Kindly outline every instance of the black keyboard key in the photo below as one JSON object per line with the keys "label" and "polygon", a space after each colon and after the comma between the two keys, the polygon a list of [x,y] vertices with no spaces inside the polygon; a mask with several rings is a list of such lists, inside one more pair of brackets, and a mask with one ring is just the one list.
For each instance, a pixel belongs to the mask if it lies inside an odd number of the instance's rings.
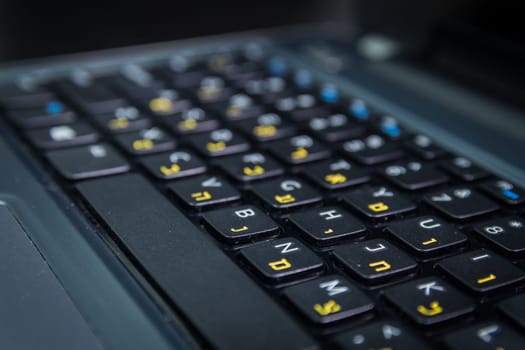
{"label": "black keyboard key", "polygon": [[441,251],[448,248],[463,244],[467,241],[467,237],[462,233],[458,231],[451,225],[442,220],[432,216],[424,216],[392,223],[387,226],[388,232],[405,244],[417,253],[432,253]]}
{"label": "black keyboard key", "polygon": [[308,122],[309,129],[328,142],[334,142],[353,137],[357,137],[363,134],[366,130],[364,126],[360,124],[352,123],[347,115],[339,113],[325,116],[326,117],[315,117]]}
{"label": "black keyboard key", "polygon": [[111,113],[99,114],[93,116],[94,121],[107,131],[111,133],[122,133],[144,129],[149,127],[151,123],[150,119],[139,111],[136,107],[130,106],[124,106],[116,109]]}
{"label": "black keyboard key", "polygon": [[305,166],[301,171],[306,176],[323,188],[331,190],[339,189],[370,181],[370,175],[364,169],[357,165],[352,164],[343,159],[336,159],[334,160],[329,160]]}
{"label": "black keyboard key", "polygon": [[290,67],[288,62],[283,58],[279,56],[274,56],[269,58],[266,64],[266,68],[269,74],[273,76],[278,76],[280,77],[285,76],[289,73]]}
{"label": "black keyboard key", "polygon": [[120,70],[120,76],[113,79],[113,84],[118,86],[117,88],[124,91],[126,95],[135,98],[146,98],[151,96],[151,91],[165,88],[166,84],[162,80],[158,80],[155,76],[143,67],[136,64],[125,64]]}
{"label": "black keyboard key", "polygon": [[465,181],[474,181],[488,176],[490,174],[476,165],[470,160],[464,157],[455,157],[455,158],[442,162],[442,166],[446,171],[459,178]]}
{"label": "black keyboard key", "polygon": [[494,180],[483,184],[482,189],[494,198],[499,201],[505,204],[510,205],[517,205],[525,203],[525,189],[517,186],[507,181],[499,179],[500,180]]}
{"label": "black keyboard key", "polygon": [[505,217],[490,220],[479,224],[474,225],[474,231],[479,234],[502,250],[509,253],[521,253],[525,252],[525,220],[518,217]]}
{"label": "black keyboard key", "polygon": [[253,118],[237,123],[236,127],[246,134],[251,138],[256,141],[262,142],[272,140],[283,138],[289,136],[296,130],[292,125],[281,118],[278,114],[272,113],[267,113],[259,116],[257,118]]}
{"label": "black keyboard key", "polygon": [[[120,75],[107,78],[104,79],[107,83],[117,91],[131,100],[146,101],[154,96],[160,91],[167,88],[165,83],[159,80],[156,80],[150,73],[135,65],[126,65],[121,70]],[[135,70],[137,72],[131,72]]]}
{"label": "black keyboard key", "polygon": [[367,228],[352,215],[345,210],[337,207],[322,207],[324,208],[314,209],[290,215],[290,221],[311,240],[321,243],[330,243],[341,238],[362,234]]}
{"label": "black keyboard key", "polygon": [[7,116],[18,126],[22,128],[35,128],[55,126],[72,122],[76,119],[76,113],[61,102],[57,100],[51,100],[41,107],[28,109],[12,110],[7,112]]}
{"label": "black keyboard key", "polygon": [[510,262],[495,254],[486,250],[477,250],[456,256],[444,259],[437,264],[438,267],[470,289],[475,292],[487,292],[516,283],[525,279],[525,273]]}
{"label": "black keyboard key", "polygon": [[178,113],[180,113],[192,107],[192,103],[181,95],[177,90],[171,89],[151,89],[151,95],[140,100],[143,107],[146,111],[157,116],[168,117]]}
{"label": "black keyboard key", "polygon": [[[277,349],[282,350],[315,347],[315,342],[264,292],[224,253],[208,235],[195,227],[177,208],[158,192],[154,186],[138,175],[124,175],[84,182],[76,186],[81,194],[132,256],[138,261],[143,269],[186,316],[199,333],[218,349],[252,349],[256,350]],[[254,339],[262,340],[255,343]]]}
{"label": "black keyboard key", "polygon": [[284,294],[296,308],[300,310],[312,322],[324,324],[337,321],[367,312],[374,308],[372,300],[342,276],[336,275],[330,275],[290,287],[284,290]]}
{"label": "black keyboard key", "polygon": [[201,207],[240,200],[240,194],[235,187],[225,180],[219,177],[213,176],[199,176],[181,180],[172,183],[167,187],[173,192],[187,205],[193,207]]}
{"label": "black keyboard key", "polygon": [[281,98],[275,101],[274,106],[277,111],[288,115],[293,122],[300,122],[307,121],[313,118],[330,114],[331,110],[328,106],[320,105],[319,102],[314,95],[305,93],[303,93],[296,96],[290,96]]}
{"label": "black keyboard key", "polygon": [[402,350],[407,349],[430,350],[430,347],[425,344],[408,330],[404,329],[395,322],[385,321],[381,321],[357,329],[345,332],[336,336],[333,341],[340,349],[347,350],[361,350],[381,349],[385,350],[390,349]]}
{"label": "black keyboard key", "polygon": [[233,94],[233,90],[227,86],[223,78],[215,75],[212,75],[203,77],[199,84],[199,87],[197,88],[196,95],[200,102],[205,103],[219,102],[227,100]]}
{"label": "black keyboard key", "polygon": [[504,300],[499,305],[500,310],[522,328],[525,328],[525,294],[523,294]]}
{"label": "black keyboard key", "polygon": [[467,314],[474,310],[474,303],[468,298],[447,283],[438,278],[428,277],[406,283],[386,289],[385,293],[385,297],[415,322],[422,325],[430,325],[441,322]]}
{"label": "black keyboard key", "polygon": [[263,103],[268,104],[272,104],[278,99],[290,94],[290,89],[287,85],[286,80],[280,77],[275,77],[272,76],[268,77],[261,77],[257,79],[252,79],[247,81],[243,81],[241,85],[248,94],[252,96],[258,97]]}
{"label": "black keyboard key", "polygon": [[199,152],[206,156],[212,157],[221,156],[244,152],[250,149],[250,145],[246,139],[230,129],[217,129],[207,133],[203,133],[192,136],[189,141]]}
{"label": "black keyboard key", "polygon": [[210,228],[223,239],[231,243],[245,242],[278,234],[280,229],[273,219],[257,208],[250,205],[227,208],[211,211],[203,214],[203,218]]}
{"label": "black keyboard key", "polygon": [[190,176],[205,172],[207,168],[200,158],[191,152],[179,150],[171,153],[166,153],[144,157],[140,159],[140,161],[152,175],[160,179],[172,179]]}
{"label": "black keyboard key", "polygon": [[422,163],[415,161],[411,161],[409,162],[402,162],[383,167],[380,171],[382,175],[397,185],[408,190],[416,190],[441,184],[448,181],[448,177],[437,169],[432,164]]}
{"label": "black keyboard key", "polygon": [[62,93],[68,97],[74,104],[90,114],[99,114],[112,112],[119,107],[125,106],[127,103],[124,98],[117,95],[101,82],[97,81],[87,82],[86,80],[85,84],[78,84],[71,81],[63,81],[58,83],[58,87]]}
{"label": "black keyboard key", "polygon": [[268,155],[257,152],[253,153],[249,153],[222,158],[219,163],[220,168],[231,176],[240,181],[250,181],[281,175],[284,171],[283,167],[278,162]]}
{"label": "black keyboard key", "polygon": [[324,103],[329,104],[333,104],[339,101],[340,97],[340,93],[339,90],[336,85],[335,85],[331,83],[323,83],[320,88],[319,90],[319,94],[320,100]]}
{"label": "black keyboard key", "polygon": [[473,326],[451,333],[444,338],[444,343],[449,350],[463,350],[469,348],[483,350],[517,350],[525,348],[525,337],[511,328],[498,322],[486,322],[482,324]]}
{"label": "black keyboard key", "polygon": [[42,88],[35,86],[22,87],[14,85],[7,85],[3,86],[0,86],[0,105],[7,109],[23,109],[40,107],[45,105],[50,101],[56,99],[55,94]]}
{"label": "black keyboard key", "polygon": [[429,194],[425,196],[425,200],[431,205],[446,215],[454,219],[466,219],[492,212],[498,209],[498,207],[494,202],[483,195],[469,188],[458,187],[454,189]]}
{"label": "black keyboard key", "polygon": [[253,192],[269,206],[276,209],[283,209],[319,202],[321,199],[321,194],[305,182],[297,178],[280,178],[265,182],[254,184],[253,188]]}
{"label": "black keyboard key", "polygon": [[183,111],[177,114],[164,118],[163,121],[165,123],[178,134],[183,135],[209,131],[218,128],[219,122],[216,118],[207,113],[202,108],[194,107]]}
{"label": "black keyboard key", "polygon": [[396,145],[390,142],[388,142],[381,136],[374,134],[362,139],[355,139],[347,141],[343,143],[343,150],[349,154],[355,160],[363,164],[372,165],[400,158],[403,154],[402,150]]}
{"label": "black keyboard key", "polygon": [[421,134],[416,134],[410,139],[406,142],[407,148],[414,154],[424,159],[429,160],[433,160],[442,157],[447,153],[443,149],[433,143],[433,142],[428,136]]}
{"label": "black keyboard key", "polygon": [[365,122],[371,119],[372,115],[372,111],[365,101],[358,99],[353,99],[348,102],[347,109],[346,109],[350,116],[352,116],[356,121],[361,122]]}
{"label": "black keyboard key", "polygon": [[417,267],[417,263],[408,255],[385,240],[379,239],[374,239],[358,243],[350,244],[339,247],[334,250],[334,256],[344,267],[360,278],[369,282],[381,282],[397,276],[410,273]]}
{"label": "black keyboard key", "polygon": [[313,273],[319,271],[324,267],[323,262],[319,257],[303,244],[294,238],[282,238],[274,241],[256,244],[256,245],[241,249],[241,254],[256,270],[262,276],[268,279],[277,281],[281,280]]}
{"label": "black keyboard key", "polygon": [[126,172],[130,169],[129,165],[121,155],[109,145],[104,143],[91,145],[47,152],[46,155],[48,159],[62,176],[69,179],[76,180],[116,174]]}
{"label": "black keyboard key", "polygon": [[30,130],[25,133],[32,144],[39,148],[45,149],[49,149],[69,147],[92,143],[96,142],[100,136],[93,127],[84,122],[77,122],[71,124],[61,125],[43,129]]}
{"label": "black keyboard key", "polygon": [[162,152],[172,150],[176,145],[175,139],[160,128],[156,127],[153,127],[148,129],[144,129],[139,131],[115,136],[116,141],[131,155],[141,155]]}
{"label": "black keyboard key", "polygon": [[289,164],[295,165],[313,161],[329,157],[331,152],[329,148],[307,135],[298,135],[285,140],[276,141],[269,145],[268,148],[276,157]]}
{"label": "black keyboard key", "polygon": [[223,103],[216,104],[215,108],[218,113],[222,115],[226,119],[232,121],[240,120],[248,118],[253,118],[263,113],[263,108],[255,103],[255,101],[249,96],[245,94],[235,94],[229,98],[227,102]]}
{"label": "black keyboard key", "polygon": [[378,133],[382,134],[385,137],[392,140],[396,140],[401,138],[405,136],[406,131],[401,127],[396,119],[390,116],[383,116],[377,123],[376,128]]}
{"label": "black keyboard key", "polygon": [[400,193],[385,186],[366,186],[344,194],[343,199],[346,203],[353,207],[364,215],[370,218],[381,218],[408,212],[413,210],[417,207],[411,201],[407,199]]}

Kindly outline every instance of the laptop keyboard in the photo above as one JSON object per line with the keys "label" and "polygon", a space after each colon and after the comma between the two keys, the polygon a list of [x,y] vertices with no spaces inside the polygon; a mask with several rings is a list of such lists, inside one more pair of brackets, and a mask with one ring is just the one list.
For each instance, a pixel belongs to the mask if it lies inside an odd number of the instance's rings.
{"label": "laptop keyboard", "polygon": [[318,81],[306,69],[296,69],[282,57],[237,51],[196,58],[176,56],[168,63],[146,68],[127,64],[114,73],[95,77],[86,73],[28,90],[5,87],[0,98],[4,116],[33,148],[75,202],[89,214],[178,312],[188,318],[205,347],[232,348],[304,348],[385,349],[441,348],[524,349],[525,302],[523,298],[525,238],[525,190],[495,176],[467,158],[453,154],[435,143],[429,136],[414,132],[384,111],[375,110],[359,97],[345,95],[333,82]]}

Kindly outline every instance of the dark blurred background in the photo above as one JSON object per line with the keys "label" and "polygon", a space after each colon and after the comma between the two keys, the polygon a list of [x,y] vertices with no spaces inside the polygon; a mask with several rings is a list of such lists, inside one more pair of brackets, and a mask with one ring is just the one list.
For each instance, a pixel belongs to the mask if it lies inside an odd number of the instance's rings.
{"label": "dark blurred background", "polygon": [[349,22],[357,31],[383,33],[401,42],[411,62],[430,69],[436,74],[461,80],[465,84],[507,97],[525,106],[522,66],[525,61],[525,33],[523,26],[524,3],[519,1],[457,0],[452,1],[434,0],[250,0],[213,0],[166,1],[156,0],[140,1],[96,0],[86,1],[0,0],[0,62],[29,58],[163,41],[199,36],[311,22]]}
{"label": "dark blurred background", "polygon": [[502,47],[525,43],[522,21],[524,6],[517,1],[457,0],[452,1],[432,0],[276,0],[255,1],[251,0],[177,0],[167,1],[155,0],[141,1],[95,0],[85,1],[57,0],[53,1],[31,0],[0,0],[0,61],[139,44],[190,37],[301,23],[328,21],[350,22],[359,29],[370,32],[382,32],[401,39],[410,45],[422,48],[443,38],[447,40],[454,40],[463,35],[469,36],[469,40],[476,41],[474,33],[482,33],[480,41],[499,42]]}

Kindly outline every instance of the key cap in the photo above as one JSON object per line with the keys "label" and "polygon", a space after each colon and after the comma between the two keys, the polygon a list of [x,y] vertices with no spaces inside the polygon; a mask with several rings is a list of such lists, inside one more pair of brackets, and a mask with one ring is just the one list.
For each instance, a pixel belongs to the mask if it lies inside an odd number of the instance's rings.
{"label": "key cap", "polygon": [[372,187],[368,185],[344,194],[343,197],[344,202],[353,207],[362,214],[370,218],[381,218],[399,214],[414,210],[416,208],[414,204],[398,192],[390,189],[389,187],[383,186],[378,186]]}
{"label": "key cap", "polygon": [[112,79],[112,84],[117,85],[117,89],[123,90],[124,93],[129,96],[138,99],[147,98],[151,96],[153,90],[157,90],[166,88],[166,84],[161,80],[157,79],[155,75],[154,75],[143,67],[137,64],[126,64],[121,67],[119,76]]}
{"label": "key cap", "polygon": [[177,54],[172,57],[167,68],[165,69],[161,68],[153,71],[162,76],[168,76],[172,85],[177,88],[196,88],[200,82],[209,72],[208,68],[204,64],[193,57],[189,57],[189,55],[183,55]]}
{"label": "key cap", "polygon": [[381,282],[397,276],[410,273],[417,267],[417,263],[405,253],[385,240],[379,239],[375,239],[353,244],[349,244],[339,247],[334,250],[334,257],[347,269],[360,278],[370,282]]}
{"label": "key cap", "polygon": [[99,81],[94,81],[88,82],[84,85],[80,85],[68,80],[57,83],[57,88],[72,101],[74,105],[79,106],[84,111],[91,114],[99,114],[112,112],[117,108],[127,105],[125,99],[117,95],[113,92],[105,85]]}
{"label": "key cap", "polygon": [[300,90],[307,91],[313,88],[314,86],[314,80],[312,75],[308,70],[304,69],[299,69],[294,72],[293,81],[296,88]]}
{"label": "key cap", "polygon": [[30,130],[26,132],[26,135],[32,144],[37,147],[43,149],[50,149],[70,147],[75,146],[97,142],[99,135],[95,129],[85,122],[77,122],[71,124],[61,125],[43,129]]}
{"label": "key cap", "polygon": [[232,208],[227,208],[211,211],[203,214],[203,218],[210,228],[222,238],[230,243],[237,243],[250,241],[279,234],[280,228],[272,218],[254,206],[239,206]]}
{"label": "key cap", "polygon": [[320,88],[319,92],[320,100],[325,103],[327,104],[331,104],[335,103],[339,101],[340,95],[338,88],[334,84],[328,83],[323,83]]}
{"label": "key cap", "polygon": [[334,342],[341,349],[361,349],[365,350],[376,349],[410,349],[429,350],[431,349],[418,338],[395,322],[385,321],[381,321],[360,328],[342,333],[335,336]]}
{"label": "key cap", "polygon": [[325,208],[314,209],[290,215],[290,221],[310,239],[320,243],[332,243],[332,241],[345,237],[354,236],[362,234],[367,228],[352,215],[345,210],[337,207],[323,207]]}
{"label": "key cap", "polygon": [[499,303],[499,309],[507,316],[511,319],[522,328],[525,328],[525,294],[522,294],[505,300]]}
{"label": "key cap", "polygon": [[28,109],[14,110],[8,111],[7,115],[11,121],[21,128],[35,128],[55,126],[72,122],[77,118],[75,112],[70,109],[61,102],[57,100],[52,100],[42,107]]}
{"label": "key cap", "polygon": [[482,185],[482,189],[494,198],[504,204],[511,205],[517,205],[525,203],[525,190],[507,181],[499,179],[488,182]]}
{"label": "key cap", "polygon": [[409,151],[423,159],[429,160],[433,160],[442,157],[447,153],[445,151],[433,143],[433,142],[428,136],[421,134],[417,134],[413,136],[406,142],[406,146],[409,150]]}
{"label": "key cap", "polygon": [[229,98],[227,102],[223,103],[216,104],[214,109],[227,120],[234,121],[257,117],[257,116],[262,114],[264,111],[262,107],[256,104],[253,99],[249,96],[245,94],[235,94]]}
{"label": "key cap", "polygon": [[180,151],[149,156],[141,158],[140,161],[142,164],[151,174],[160,179],[172,179],[190,176],[205,172],[207,169],[206,165],[196,155],[189,151],[183,150],[178,150]]}
{"label": "key cap", "polygon": [[196,95],[200,102],[205,103],[219,102],[227,100],[234,93],[232,89],[226,86],[224,79],[218,76],[214,75],[205,76],[200,82],[199,86],[196,91]]}
{"label": "key cap", "polygon": [[162,121],[178,134],[184,135],[208,131],[218,128],[219,122],[216,118],[207,113],[203,109],[196,107],[190,108],[172,116],[164,118]]}
{"label": "key cap", "polygon": [[417,323],[423,325],[430,325],[438,323],[470,313],[474,310],[474,303],[468,298],[447,283],[438,278],[432,277],[426,277],[389,288],[385,292],[385,297],[410,318]]}
{"label": "key cap", "polygon": [[364,313],[374,308],[372,300],[342,276],[336,275],[330,275],[290,287],[284,290],[284,294],[297,309],[299,310],[312,322],[325,324],[337,321]]}
{"label": "key cap", "polygon": [[269,58],[266,64],[266,67],[268,71],[268,73],[274,76],[285,76],[289,71],[289,65],[287,61],[283,58],[279,56],[274,56]]}
{"label": "key cap", "polygon": [[291,91],[287,84],[286,80],[280,77],[269,76],[271,77],[261,77],[258,79],[254,79],[243,82],[242,86],[248,95],[257,97],[262,100],[263,103],[268,104],[273,104],[278,99],[288,95],[292,92]]}
{"label": "key cap", "polygon": [[343,188],[358,184],[364,183],[370,181],[370,176],[364,169],[357,165],[352,164],[344,159],[334,159],[308,165],[303,168],[301,172],[317,184],[326,189],[331,190]]}
{"label": "key cap", "polygon": [[23,109],[40,107],[45,105],[50,101],[56,99],[55,94],[43,88],[36,86],[32,86],[22,87],[14,84],[12,85],[8,85],[0,86],[0,105],[7,109]]}
{"label": "key cap", "polygon": [[144,97],[140,102],[144,109],[149,113],[162,117],[171,116],[175,114],[180,113],[192,107],[191,101],[183,96],[176,89],[153,89],[148,97]]}
{"label": "key cap", "polygon": [[136,74],[136,77],[127,75],[138,66],[133,64],[129,64],[121,68],[120,75],[105,78],[104,81],[110,86],[117,91],[131,100],[140,101],[146,101],[156,95],[160,91],[164,89],[168,89],[166,85],[163,81],[158,80],[148,72],[139,67],[142,73],[138,73],[131,72],[131,74]]}
{"label": "key cap", "polygon": [[198,229],[171,203],[140,175],[130,174],[82,182],[77,187],[81,195],[132,256],[139,262],[143,271],[152,278],[195,328],[213,346],[222,350],[232,349],[277,350],[315,348],[315,341],[301,329],[287,313],[283,310],[225,254],[207,234]]}
{"label": "key cap", "polygon": [[114,149],[109,145],[105,143],[91,145],[47,152],[46,156],[58,172],[64,177],[68,179],[75,180],[111,175],[129,171],[130,167],[123,157]]}
{"label": "key cap", "polygon": [[424,197],[427,202],[444,214],[454,219],[462,220],[492,212],[498,209],[497,205],[483,195],[469,188],[463,187],[459,187],[451,190],[429,194]]}
{"label": "key cap", "polygon": [[223,171],[227,172],[231,176],[240,181],[251,181],[280,175],[285,171],[276,160],[269,156],[258,152],[248,153],[241,155],[237,155],[220,159],[219,165]]}
{"label": "key cap", "polygon": [[302,122],[307,121],[315,117],[328,115],[331,111],[329,107],[324,105],[321,105],[314,95],[307,93],[301,93],[303,94],[289,96],[281,98],[275,101],[274,107],[277,111],[285,114],[294,122]]}
{"label": "key cap", "polygon": [[241,249],[241,254],[256,270],[262,277],[272,280],[277,281],[312,273],[319,271],[323,268],[323,261],[315,254],[295,238],[282,238],[274,241],[256,244],[256,245]]}
{"label": "key cap", "polygon": [[350,116],[352,116],[355,120],[360,122],[364,122],[370,119],[372,115],[372,112],[370,108],[366,103],[366,102],[360,99],[351,99],[348,103],[347,110]]}
{"label": "key cap", "polygon": [[344,114],[339,113],[337,114],[333,114],[323,117],[316,117],[310,120],[308,124],[309,129],[315,133],[324,140],[328,142],[335,142],[352,137],[357,137],[362,135],[366,130],[364,126],[359,124],[351,123],[349,117]]}
{"label": "key cap", "polygon": [[468,240],[464,234],[458,231],[451,225],[442,220],[432,216],[424,216],[392,223],[387,226],[387,231],[417,253],[432,253],[441,251],[464,243]]}
{"label": "key cap", "polygon": [[266,113],[254,118],[237,123],[236,127],[251,138],[256,141],[262,142],[267,141],[274,140],[286,137],[294,133],[295,129],[292,125],[281,118],[278,114],[272,113]]}
{"label": "key cap", "polygon": [[297,178],[281,178],[254,184],[252,191],[269,206],[275,209],[285,209],[309,204],[317,202],[321,200],[321,196],[318,192],[305,182]]}
{"label": "key cap", "polygon": [[221,177],[213,176],[200,176],[192,178],[177,181],[168,185],[168,188],[172,191],[187,205],[193,207],[202,207],[240,200],[240,193],[228,182]]}
{"label": "key cap", "polygon": [[473,326],[452,333],[444,337],[444,342],[448,349],[455,350],[461,350],[469,348],[484,350],[496,350],[521,349],[525,348],[525,338],[520,334],[511,328],[498,322],[487,322]]}
{"label": "key cap", "polygon": [[99,125],[107,131],[111,133],[122,133],[144,129],[149,127],[151,123],[150,119],[139,111],[135,106],[127,106],[119,107],[110,113],[95,115],[93,116],[93,120]]}
{"label": "key cap", "polygon": [[298,135],[286,140],[275,141],[268,146],[269,151],[278,158],[287,163],[293,165],[300,164],[326,158],[330,156],[330,150],[324,145],[307,135]]}
{"label": "key cap", "polygon": [[497,255],[489,251],[482,249],[447,258],[439,262],[437,266],[446,272],[446,273],[460,282],[468,288],[475,292],[487,292],[513,284],[523,280],[525,277],[525,273],[508,261]]}
{"label": "key cap", "polygon": [[400,162],[381,168],[380,173],[389,180],[400,187],[409,190],[416,190],[441,184],[448,181],[448,177],[437,169],[432,165],[427,163],[422,163],[415,161],[408,162]]}
{"label": "key cap", "polygon": [[189,141],[200,153],[206,156],[213,157],[233,154],[247,151],[250,147],[250,145],[245,138],[229,129],[217,129],[207,133],[202,133],[191,137]]}
{"label": "key cap", "polygon": [[510,253],[521,253],[525,252],[525,220],[518,217],[504,217],[483,222],[483,223],[474,225],[474,231],[504,251]]}
{"label": "key cap", "polygon": [[355,160],[360,163],[368,165],[372,165],[400,158],[404,153],[395,144],[388,142],[381,136],[374,134],[362,139],[355,139],[347,141],[343,143],[343,150],[349,154]]}
{"label": "key cap", "polygon": [[381,134],[385,137],[391,140],[395,140],[403,138],[407,132],[399,125],[399,123],[396,119],[392,117],[387,115],[380,118],[377,122],[376,126],[377,132]]}
{"label": "key cap", "polygon": [[141,155],[168,151],[174,148],[176,144],[175,139],[160,128],[156,127],[153,127],[148,129],[144,129],[139,131],[115,136],[116,140],[125,151],[132,155]]}
{"label": "key cap", "polygon": [[484,170],[475,165],[472,161],[466,158],[462,157],[455,157],[455,158],[448,160],[442,162],[442,166],[446,171],[459,178],[465,181],[474,181],[488,176],[489,174]]}

